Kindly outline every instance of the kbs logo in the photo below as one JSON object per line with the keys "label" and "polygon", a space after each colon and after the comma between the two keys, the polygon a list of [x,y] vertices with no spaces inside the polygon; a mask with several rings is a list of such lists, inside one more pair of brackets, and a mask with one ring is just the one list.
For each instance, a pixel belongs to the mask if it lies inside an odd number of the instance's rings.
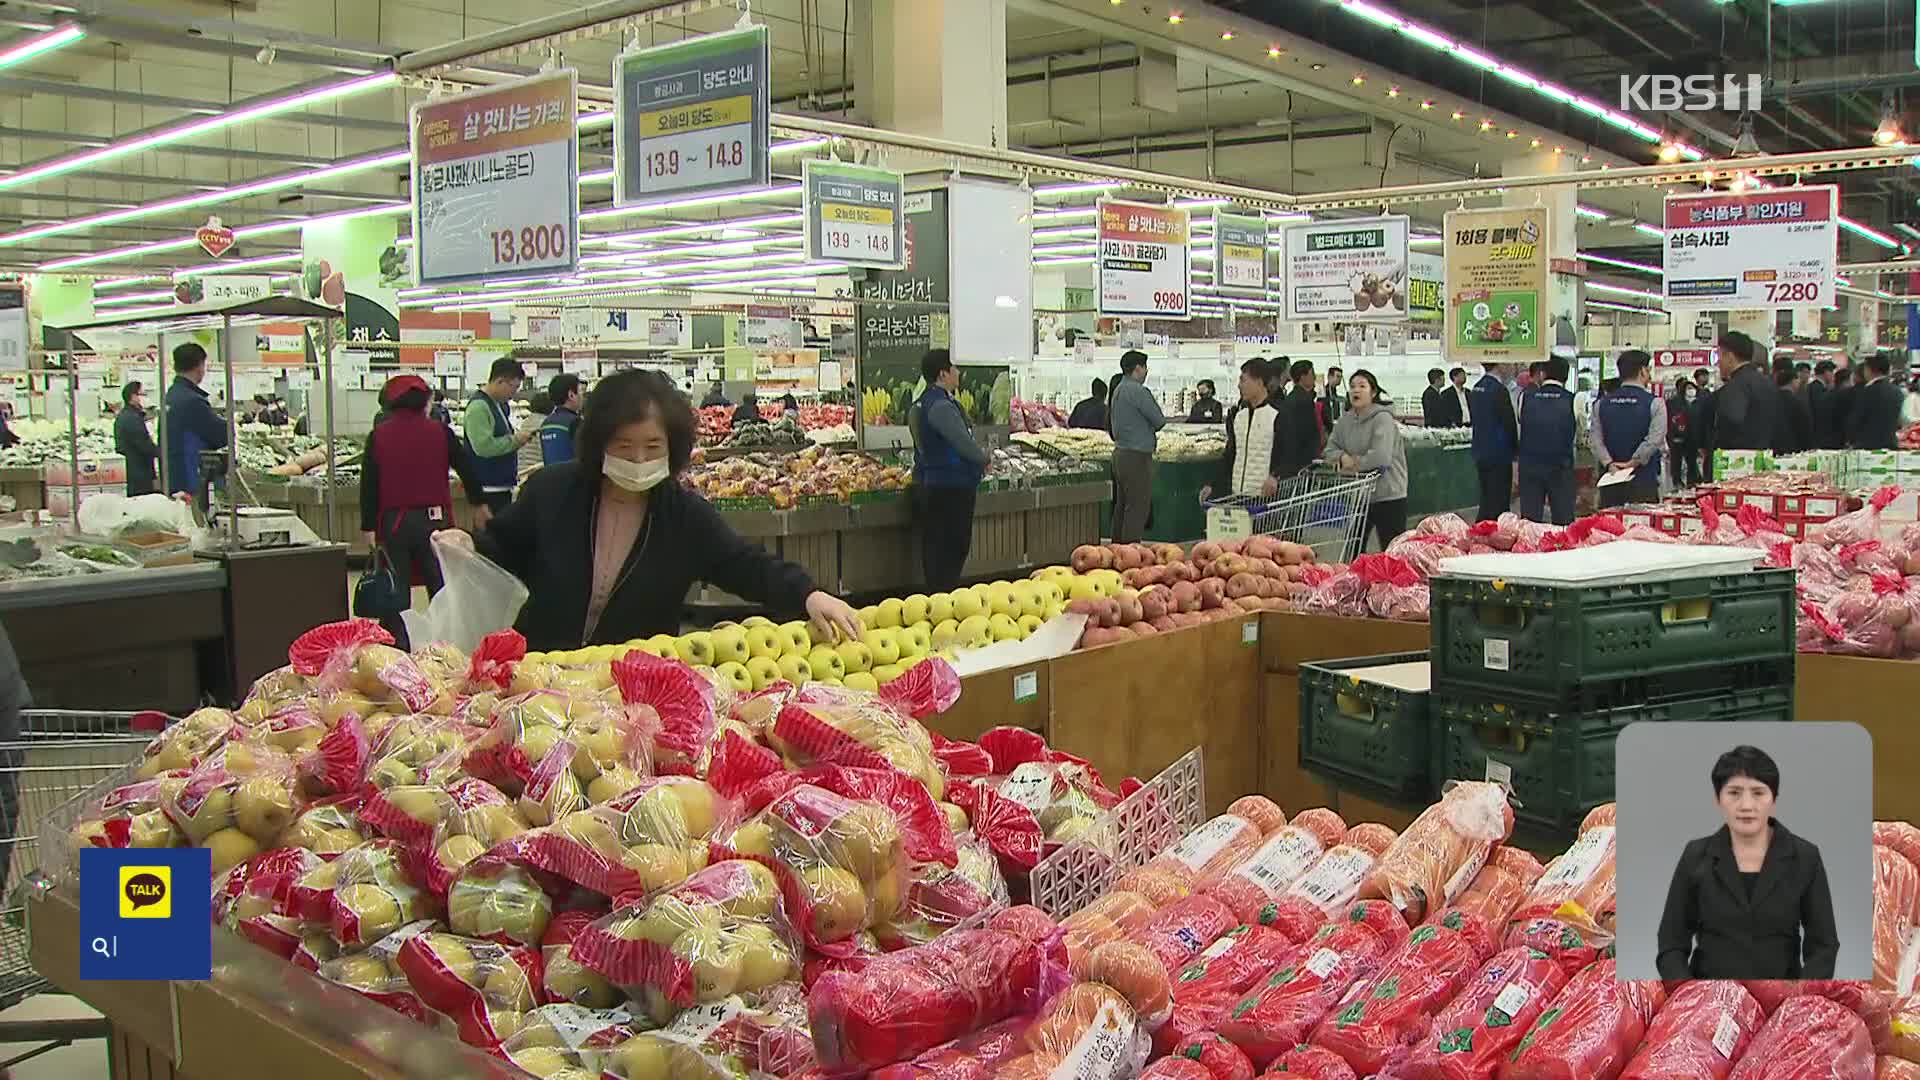
{"label": "kbs logo", "polygon": [[119,917],[126,918],[169,919],[171,915],[171,866],[124,866],[119,868]]}
{"label": "kbs logo", "polygon": [[1739,111],[1757,109],[1761,106],[1763,76],[1756,74],[1742,76],[1729,74],[1719,78],[1709,75],[1682,76],[1672,75],[1656,75],[1620,76],[1620,108],[1624,110],[1653,111]]}

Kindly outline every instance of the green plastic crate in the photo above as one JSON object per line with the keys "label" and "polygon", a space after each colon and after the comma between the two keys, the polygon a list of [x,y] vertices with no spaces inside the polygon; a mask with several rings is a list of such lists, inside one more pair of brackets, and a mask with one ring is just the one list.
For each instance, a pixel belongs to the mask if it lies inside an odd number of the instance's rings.
{"label": "green plastic crate", "polygon": [[[1700,691],[1735,688],[1744,665],[1761,661],[1790,666],[1795,651],[1796,603],[1793,570],[1780,569],[1671,580],[1581,587],[1525,585],[1440,576],[1431,579],[1431,623],[1434,684],[1568,705],[1582,702],[1581,692],[1610,681],[1684,673],[1703,676],[1685,688]],[[1712,685],[1724,673],[1725,685]]]}
{"label": "green plastic crate", "polygon": [[1429,654],[1423,651],[1300,664],[1299,758],[1304,768],[1333,779],[1344,787],[1358,787],[1390,801],[1429,801],[1432,793],[1428,692],[1400,689],[1358,679],[1350,671],[1393,664],[1427,662]]}
{"label": "green plastic crate", "polygon": [[1566,712],[1434,690],[1429,703],[1435,742],[1431,781],[1435,790],[1454,779],[1497,779],[1510,783],[1516,803],[1516,821],[1553,831],[1575,828],[1590,810],[1615,798],[1615,742],[1620,731],[1634,722],[1792,721],[1795,715],[1791,685],[1585,712]]}

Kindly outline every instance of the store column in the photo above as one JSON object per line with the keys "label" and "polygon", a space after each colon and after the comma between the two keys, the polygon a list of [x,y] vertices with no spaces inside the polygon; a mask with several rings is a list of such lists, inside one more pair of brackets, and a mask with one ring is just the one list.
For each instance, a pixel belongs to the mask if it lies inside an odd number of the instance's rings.
{"label": "store column", "polygon": [[[857,39],[869,45],[857,55],[854,93],[861,116],[876,127],[983,146],[1007,147],[1006,36],[1006,0],[856,0],[852,15]],[[912,165],[897,162],[890,166],[910,172]]]}
{"label": "store column", "polygon": [[[1570,184],[1509,190],[1504,204],[1511,207],[1543,206],[1548,210],[1547,240],[1551,271],[1549,278],[1549,308],[1555,320],[1556,331],[1550,331],[1549,345],[1578,349],[1577,328],[1581,325],[1579,283],[1583,274],[1577,255],[1577,186]],[[1510,177],[1567,174],[1571,182],[1578,160],[1569,154],[1540,151],[1503,160],[1500,174]]]}

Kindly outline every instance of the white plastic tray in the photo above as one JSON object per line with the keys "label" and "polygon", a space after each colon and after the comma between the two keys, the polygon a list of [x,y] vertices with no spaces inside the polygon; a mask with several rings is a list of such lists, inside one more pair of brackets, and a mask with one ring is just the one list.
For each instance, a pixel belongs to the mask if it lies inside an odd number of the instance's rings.
{"label": "white plastic tray", "polygon": [[1729,546],[1665,544],[1632,540],[1622,540],[1587,548],[1541,553],[1498,552],[1454,557],[1443,560],[1438,568],[1441,575],[1483,580],[1500,579],[1513,584],[1591,586],[1681,579],[1751,571],[1764,554],[1756,549]]}

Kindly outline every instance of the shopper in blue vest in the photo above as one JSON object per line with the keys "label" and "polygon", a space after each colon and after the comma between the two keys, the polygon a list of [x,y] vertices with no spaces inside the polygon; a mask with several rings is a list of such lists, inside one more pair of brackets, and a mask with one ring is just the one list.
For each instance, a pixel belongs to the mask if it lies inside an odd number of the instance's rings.
{"label": "shopper in blue vest", "polygon": [[1650,355],[1642,350],[1627,350],[1618,357],[1619,386],[1601,397],[1591,412],[1591,443],[1602,477],[1629,471],[1631,479],[1598,486],[1598,505],[1603,508],[1633,503],[1650,503],[1658,500],[1662,444],[1668,433],[1666,400],[1652,389]]}
{"label": "shopper in blue vest", "polygon": [[471,398],[462,419],[462,430],[476,463],[474,471],[482,489],[475,510],[477,528],[512,503],[518,475],[517,462],[518,452],[536,433],[532,430],[515,431],[508,405],[523,383],[524,373],[519,363],[511,357],[500,357],[491,364],[488,382]]}
{"label": "shopper in blue vest", "polygon": [[165,400],[165,446],[167,491],[169,495],[184,493],[197,496],[200,476],[199,453],[204,450],[218,450],[227,446],[227,425],[211,406],[208,394],[201,385],[207,373],[207,353],[200,345],[188,342],[173,349],[174,382],[168,389]]}
{"label": "shopper in blue vest", "polygon": [[908,427],[914,443],[913,499],[921,535],[923,572],[928,592],[948,591],[959,583],[969,551],[977,490],[989,462],[987,452],[976,442],[955,395],[959,387],[958,373],[946,349],[932,349],[922,360],[925,391],[908,411]]}
{"label": "shopper in blue vest", "polygon": [[1513,401],[1505,376],[1505,364],[1486,363],[1483,374],[1469,395],[1469,414],[1472,435],[1471,452],[1478,473],[1480,497],[1477,521],[1494,520],[1511,509],[1517,425]]}
{"label": "shopper in blue vest", "polygon": [[573,460],[575,434],[580,421],[580,409],[583,394],[580,377],[573,374],[562,374],[554,377],[549,384],[549,395],[553,407],[538,432],[543,465],[552,465]]}
{"label": "shopper in blue vest", "polygon": [[[1570,365],[1565,357],[1553,356],[1544,364],[1543,378],[1531,385],[1524,396],[1520,415],[1516,456],[1521,514],[1529,520],[1563,526],[1571,524],[1574,518],[1573,450],[1576,431],[1573,394],[1566,385]],[[1550,505],[1551,519],[1545,516]]]}

